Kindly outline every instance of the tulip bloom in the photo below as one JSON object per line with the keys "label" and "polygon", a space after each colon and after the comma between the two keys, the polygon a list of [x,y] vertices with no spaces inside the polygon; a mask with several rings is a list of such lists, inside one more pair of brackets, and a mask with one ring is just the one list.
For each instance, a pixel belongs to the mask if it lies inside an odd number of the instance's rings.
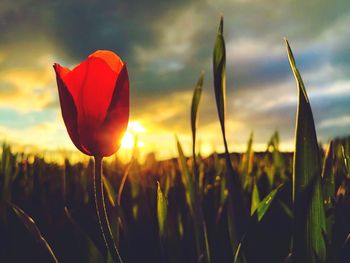
{"label": "tulip bloom", "polygon": [[109,156],[116,152],[120,146],[122,138],[127,128],[129,116],[129,80],[126,65],[113,51],[99,50],[92,54],[84,61],[77,66],[72,71],[55,63],[54,65],[62,114],[69,136],[76,147],[82,152],[88,155],[104,157]]}

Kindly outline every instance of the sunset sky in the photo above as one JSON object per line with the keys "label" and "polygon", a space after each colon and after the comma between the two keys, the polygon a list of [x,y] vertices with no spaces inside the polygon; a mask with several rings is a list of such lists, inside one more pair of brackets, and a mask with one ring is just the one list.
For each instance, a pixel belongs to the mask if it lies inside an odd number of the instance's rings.
{"label": "sunset sky", "polygon": [[203,154],[223,149],[213,92],[212,59],[213,46],[220,16],[224,15],[224,30],[227,53],[227,134],[231,151],[243,151],[251,131],[254,131],[255,149],[264,150],[269,138],[276,129],[281,133],[282,149],[293,150],[296,103],[296,90],[294,78],[290,71],[282,37],[288,37],[304,80],[312,106],[319,140],[326,143],[330,137],[350,135],[350,4],[349,0],[333,1],[298,0],[294,1],[252,0],[172,0],[168,1],[158,0],[143,1],[139,0],[107,0],[103,1],[91,0],[0,0],[0,139],[28,149],[75,150],[65,129],[60,110],[54,72],[52,66],[56,62],[71,68],[97,49],[111,49],[127,62],[131,87],[131,124],[123,148],[130,148],[132,144],[132,133],[138,134],[139,144],[144,152],[156,151],[158,157],[165,158],[176,154],[174,134],[177,134],[188,154],[190,147],[190,107],[193,88],[202,70],[205,71],[204,89],[199,112],[199,140]]}

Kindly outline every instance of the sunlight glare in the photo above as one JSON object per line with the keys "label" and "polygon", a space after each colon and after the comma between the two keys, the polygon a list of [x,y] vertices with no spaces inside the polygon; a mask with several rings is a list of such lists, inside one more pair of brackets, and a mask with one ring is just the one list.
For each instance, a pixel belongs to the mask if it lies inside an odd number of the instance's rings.
{"label": "sunlight glare", "polygon": [[127,131],[124,136],[122,140],[121,147],[125,149],[132,149],[134,146],[134,137],[131,133]]}
{"label": "sunlight glare", "polygon": [[138,136],[139,134],[144,133],[146,129],[143,126],[139,121],[131,121],[133,122],[129,122],[127,131],[126,132],[122,140],[121,147],[125,149],[131,149],[134,147],[135,141],[135,136],[137,136],[138,138],[138,144],[137,142],[138,147],[144,147],[144,142],[140,141],[139,137]]}

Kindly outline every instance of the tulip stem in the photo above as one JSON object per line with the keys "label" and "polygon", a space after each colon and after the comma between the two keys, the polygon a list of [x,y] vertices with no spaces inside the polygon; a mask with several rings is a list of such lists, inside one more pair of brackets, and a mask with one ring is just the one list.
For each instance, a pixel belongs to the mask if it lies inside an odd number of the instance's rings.
{"label": "tulip stem", "polygon": [[122,263],[122,260],[120,256],[119,252],[115,243],[113,237],[106,210],[103,191],[102,170],[102,157],[98,156],[94,156],[95,162],[94,185],[95,202],[97,214],[102,234],[106,245],[109,252],[112,258],[115,263]]}

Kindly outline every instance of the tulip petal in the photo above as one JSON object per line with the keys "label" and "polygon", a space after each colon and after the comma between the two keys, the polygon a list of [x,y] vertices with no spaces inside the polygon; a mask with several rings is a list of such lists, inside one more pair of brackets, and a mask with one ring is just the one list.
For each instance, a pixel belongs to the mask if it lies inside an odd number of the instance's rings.
{"label": "tulip petal", "polygon": [[105,61],[114,72],[118,75],[122,69],[122,68],[124,65],[123,61],[122,61],[118,55],[111,51],[107,50],[98,50],[89,56],[89,58],[99,58]]}
{"label": "tulip petal", "polygon": [[113,154],[114,152],[118,150],[121,144],[121,141],[126,130],[128,125],[129,115],[129,81],[127,69],[125,65],[124,65],[119,75],[115,86],[116,86],[107,112],[106,117],[103,123],[103,131],[105,132],[106,136],[103,141],[105,141],[105,145],[110,146],[105,148],[104,156],[108,156]]}
{"label": "tulip petal", "polygon": [[88,116],[90,120],[88,121],[94,121],[94,125],[97,124],[101,124],[105,118],[115,87],[118,76],[108,65],[105,61],[99,58],[91,57],[87,59],[89,63],[88,68],[88,73],[86,77],[83,89],[80,95],[80,97],[84,112],[85,116]]}
{"label": "tulip petal", "polygon": [[72,141],[77,148],[82,152],[88,155],[92,154],[84,147],[80,143],[78,131],[77,126],[77,111],[74,102],[73,98],[70,92],[67,88],[62,79],[70,72],[69,69],[63,67],[58,64],[54,64],[54,69],[56,73],[56,78],[58,89],[59,97],[63,119],[69,135]]}
{"label": "tulip petal", "polygon": [[84,124],[90,129],[101,124],[105,117],[110,100],[112,96],[116,81],[118,76],[109,66],[105,61],[100,58],[94,57],[90,57],[80,64],[69,73],[65,77],[63,80],[73,97],[78,113],[78,119],[79,125]]}
{"label": "tulip petal", "polygon": [[62,80],[70,71],[71,70],[67,68],[60,65],[56,63],[54,64],[54,68],[56,72],[56,74],[60,74],[59,75]]}
{"label": "tulip petal", "polygon": [[63,81],[73,98],[76,106],[78,106],[79,99],[79,95],[84,84],[85,78],[87,74],[87,71],[88,63],[86,59],[85,61],[76,66],[74,69],[62,76],[61,77]]}
{"label": "tulip petal", "polygon": [[60,69],[62,85],[65,87],[65,92],[70,95],[70,102],[74,105],[76,134],[70,134],[71,138],[79,139],[79,149],[86,152],[90,155],[101,156],[107,156],[111,155],[119,148],[122,137],[127,127],[129,112],[129,82],[125,64],[121,60],[117,55],[110,51],[97,51],[90,56],[71,71],[64,68]]}
{"label": "tulip petal", "polygon": [[[108,134],[102,130],[102,124],[106,117],[107,111],[111,101],[113,93],[115,89],[118,76],[102,58],[90,57],[67,75],[65,79],[65,83],[68,87],[68,89],[76,93],[76,97],[73,96],[77,108],[78,124],[78,131],[81,144],[85,146],[93,155],[99,155],[101,147],[103,148],[101,141],[102,134]],[[114,143],[109,140],[109,144]],[[76,88],[72,86],[76,84]],[[107,142],[102,144],[106,145]]]}

